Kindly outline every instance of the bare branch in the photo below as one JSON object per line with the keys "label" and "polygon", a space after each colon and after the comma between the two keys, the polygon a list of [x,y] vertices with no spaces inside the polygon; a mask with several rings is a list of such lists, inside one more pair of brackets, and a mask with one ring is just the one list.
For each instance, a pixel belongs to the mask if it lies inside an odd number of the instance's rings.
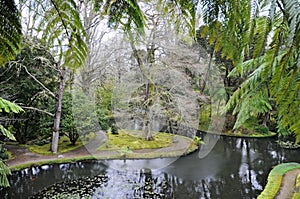
{"label": "bare branch", "polygon": [[55,94],[51,91],[42,83],[33,75],[29,72],[25,66],[23,66],[23,67],[28,75],[32,78],[40,85],[54,98],[56,98]]}
{"label": "bare branch", "polygon": [[39,112],[44,113],[52,117],[54,117],[54,114],[51,113],[44,110],[39,109],[34,107],[26,107],[22,106],[20,107],[24,109],[33,110]]}

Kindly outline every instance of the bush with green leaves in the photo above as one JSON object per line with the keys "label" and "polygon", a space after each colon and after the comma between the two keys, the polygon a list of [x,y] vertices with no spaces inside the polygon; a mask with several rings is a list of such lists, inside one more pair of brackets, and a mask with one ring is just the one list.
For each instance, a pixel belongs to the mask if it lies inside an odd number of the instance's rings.
{"label": "bush with green leaves", "polygon": [[266,127],[261,125],[256,127],[255,126],[255,130],[257,133],[264,134],[268,134],[269,132],[269,131],[268,127]]}
{"label": "bush with green leaves", "polygon": [[99,123],[100,126],[102,130],[106,130],[107,131],[108,129],[113,127],[115,122],[112,114],[112,108],[111,103],[113,92],[113,80],[106,80],[102,85],[96,92],[96,108],[97,116]]}

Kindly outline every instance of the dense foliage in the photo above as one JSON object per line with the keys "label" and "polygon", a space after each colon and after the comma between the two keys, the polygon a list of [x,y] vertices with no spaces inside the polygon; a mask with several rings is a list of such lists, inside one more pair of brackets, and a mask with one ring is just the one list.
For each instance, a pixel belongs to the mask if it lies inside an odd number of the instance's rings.
{"label": "dense foliage", "polygon": [[204,20],[207,25],[202,28],[202,36],[207,37],[209,42],[214,48],[215,52],[222,51],[222,56],[232,61],[235,67],[229,74],[230,77],[239,76],[244,80],[237,90],[233,93],[227,105],[227,110],[233,110],[233,114],[237,114],[237,118],[234,128],[239,127],[253,117],[264,118],[263,124],[267,126],[271,119],[275,118],[277,125],[278,133],[284,135],[293,133],[296,137],[296,142],[300,142],[299,87],[299,66],[300,60],[299,53],[300,33],[299,6],[299,1],[295,0],[269,1],[235,1],[227,0],[225,1],[204,1],[203,5],[204,11]]}

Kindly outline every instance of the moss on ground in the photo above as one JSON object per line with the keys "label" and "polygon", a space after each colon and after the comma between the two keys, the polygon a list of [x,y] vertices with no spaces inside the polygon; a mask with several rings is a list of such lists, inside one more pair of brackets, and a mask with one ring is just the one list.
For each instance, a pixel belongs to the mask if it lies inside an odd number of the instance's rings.
{"label": "moss on ground", "polygon": [[166,133],[158,132],[153,133],[153,140],[148,141],[142,138],[142,132],[138,131],[131,131],[129,132],[125,130],[119,130],[119,134],[116,135],[111,133],[108,133],[108,140],[102,145],[97,149],[102,151],[109,150],[117,150],[124,149],[126,146],[126,149],[130,150],[147,149],[153,149],[162,148],[170,146],[173,142],[174,135]]}
{"label": "moss on ground", "polygon": [[292,199],[299,199],[300,197],[300,173],[299,173],[296,178],[295,187],[295,193],[293,195]]}
{"label": "moss on ground", "polygon": [[262,193],[258,196],[258,199],[271,199],[275,198],[278,193],[279,192],[282,181],[283,175],[289,171],[300,168],[300,164],[296,163],[284,163],[276,166],[272,169],[268,177],[268,182],[265,188]]}
{"label": "moss on ground", "polygon": [[[57,154],[65,153],[76,149],[81,147],[87,142],[85,142],[80,139],[74,144],[76,145],[72,145],[67,136],[62,136],[61,138],[60,136],[58,147],[58,152]],[[31,152],[43,155],[53,155],[52,151],[51,150],[51,143],[47,143],[49,144],[41,145],[42,146],[36,145],[31,145],[27,146]],[[92,133],[88,136],[90,140],[91,139],[95,136],[95,135],[96,134]]]}
{"label": "moss on ground", "polygon": [[276,136],[276,133],[270,131],[266,134],[264,134],[256,133],[255,131],[249,132],[248,130],[248,133],[244,133],[242,130],[238,130],[234,132],[232,131],[223,132],[221,135],[231,136],[236,137],[243,137],[260,138],[271,137]]}
{"label": "moss on ground", "polygon": [[[108,134],[109,139],[110,143],[103,144],[100,148],[105,146],[104,151],[112,152],[114,153],[100,153],[97,155],[78,155],[78,157],[66,158],[68,157],[58,158],[49,155],[49,159],[44,159],[37,161],[9,167],[14,170],[19,170],[30,167],[35,166],[39,166],[47,164],[57,164],[71,162],[90,160],[97,160],[120,159],[144,159],[161,158],[165,158],[183,156],[191,153],[197,150],[198,146],[196,142],[192,142],[187,150],[185,151],[180,150],[180,149],[168,152],[151,151],[142,153],[133,151],[131,150],[146,149],[155,149],[162,148],[170,146],[173,142],[175,136],[173,134],[163,133],[154,133],[154,141],[148,141],[144,140],[139,136],[141,132],[132,132],[120,131],[119,135]],[[31,146],[31,151],[38,151],[39,154],[48,155],[52,154],[49,150],[50,146],[49,144],[42,146]],[[72,150],[72,147],[68,146],[66,138],[60,138],[60,146],[65,144],[64,148],[60,147],[59,153],[63,153],[66,149],[68,151]],[[183,136],[177,135],[176,136],[192,141],[192,139]],[[78,147],[82,146],[82,142],[81,145],[76,146]],[[135,136],[131,134],[137,134]]]}

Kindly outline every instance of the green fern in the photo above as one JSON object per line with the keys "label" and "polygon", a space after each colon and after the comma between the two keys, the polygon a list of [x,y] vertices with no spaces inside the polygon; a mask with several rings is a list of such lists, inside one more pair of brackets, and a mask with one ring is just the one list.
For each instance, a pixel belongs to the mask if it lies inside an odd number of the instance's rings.
{"label": "green fern", "polygon": [[0,161],[0,185],[4,187],[8,187],[9,186],[9,182],[6,176],[9,175],[11,175],[11,171],[10,170],[4,162]]}
{"label": "green fern", "polygon": [[3,111],[7,113],[11,112],[15,113],[19,113],[19,112],[23,111],[23,109],[17,105],[11,102],[0,97],[0,112],[4,112]]}
{"label": "green fern", "polygon": [[72,0],[51,0],[51,4],[45,11],[44,15],[44,19],[40,25],[40,30],[43,35],[42,37],[49,49],[51,49],[55,56],[58,62],[60,62],[62,67],[66,67],[71,69],[75,69],[84,65],[86,57],[87,57],[88,49],[84,41],[86,34],[80,18],[78,12],[76,3]]}
{"label": "green fern", "polygon": [[[222,51],[222,55],[233,61],[235,68],[230,72],[229,76],[239,76],[246,79],[232,95],[226,106],[226,110],[232,110],[237,116],[236,129],[249,118],[258,114],[270,112],[272,108],[269,101],[273,100],[276,102],[275,106],[278,116],[278,123],[281,129],[286,128],[295,134],[297,143],[300,139],[300,115],[299,113],[300,101],[299,91],[300,87],[300,73],[299,69],[300,61],[300,3],[296,0],[283,0],[279,1],[273,0],[253,1],[243,1],[243,3],[229,0],[225,0],[221,6],[219,1],[204,1],[204,20],[207,24],[202,29],[201,37],[207,37],[210,44],[215,44],[215,51]],[[261,14],[263,10],[265,14]]]}
{"label": "green fern", "polygon": [[[11,102],[0,97],[0,113],[3,112],[9,113],[11,112],[15,113],[19,113],[23,111],[23,109],[17,105]],[[14,135],[1,125],[0,126],[0,132],[5,136],[12,140],[16,140],[15,139]]]}
{"label": "green fern", "polygon": [[14,56],[20,52],[22,39],[22,29],[20,19],[20,14],[14,2],[15,1],[11,1],[1,0],[0,3],[0,66],[12,59],[14,59]]}

